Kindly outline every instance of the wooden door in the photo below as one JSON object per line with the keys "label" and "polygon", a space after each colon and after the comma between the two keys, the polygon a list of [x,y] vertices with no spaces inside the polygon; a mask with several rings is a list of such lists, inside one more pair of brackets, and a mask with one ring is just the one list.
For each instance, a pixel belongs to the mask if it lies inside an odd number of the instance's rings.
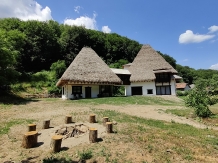
{"label": "wooden door", "polygon": [[91,98],[91,87],[85,87],[85,98]]}

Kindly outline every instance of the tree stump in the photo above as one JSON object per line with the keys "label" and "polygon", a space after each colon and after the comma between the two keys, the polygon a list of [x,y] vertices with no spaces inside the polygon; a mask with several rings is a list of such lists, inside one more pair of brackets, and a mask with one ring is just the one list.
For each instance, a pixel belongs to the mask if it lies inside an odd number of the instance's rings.
{"label": "tree stump", "polygon": [[43,123],[42,129],[48,129],[50,126],[50,120],[48,119],[49,120],[44,120]]}
{"label": "tree stump", "polygon": [[89,119],[89,123],[96,123],[95,114],[90,114]]}
{"label": "tree stump", "polygon": [[37,131],[29,131],[31,132],[26,132],[23,137],[23,139],[21,147],[26,148],[31,148],[36,146],[37,145],[37,141],[38,133]]}
{"label": "tree stump", "polygon": [[52,135],[51,144],[50,142],[50,147],[52,150],[52,152],[60,152],[61,148],[62,138],[64,138],[60,135],[54,135],[53,137]]}
{"label": "tree stump", "polygon": [[106,132],[109,133],[113,133],[113,123],[111,122],[106,122]]}
{"label": "tree stump", "polygon": [[73,123],[72,122],[72,116],[70,115],[66,115],[65,120],[65,124]]}
{"label": "tree stump", "polygon": [[89,131],[89,140],[92,144],[93,143],[97,142],[97,129],[95,128],[90,128]]}
{"label": "tree stump", "polygon": [[32,131],[36,131],[36,124],[28,124],[28,132]]}
{"label": "tree stump", "polygon": [[109,120],[109,118],[107,117],[103,117],[102,122],[104,127],[105,125],[106,127],[106,122],[110,121]]}

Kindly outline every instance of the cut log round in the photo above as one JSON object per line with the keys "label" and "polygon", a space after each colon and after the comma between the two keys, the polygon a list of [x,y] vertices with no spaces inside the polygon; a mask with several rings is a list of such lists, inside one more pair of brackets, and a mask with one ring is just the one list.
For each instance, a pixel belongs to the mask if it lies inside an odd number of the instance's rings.
{"label": "cut log round", "polygon": [[29,131],[31,132],[26,132],[23,137],[23,139],[21,147],[26,148],[31,148],[36,146],[37,145],[37,141],[38,133],[37,131]]}
{"label": "cut log round", "polygon": [[73,123],[72,122],[72,116],[70,115],[66,115],[65,120],[65,124]]}
{"label": "cut log round", "polygon": [[48,119],[49,120],[44,120],[43,123],[42,129],[48,129],[50,126],[50,120]]}
{"label": "cut log round", "polygon": [[102,122],[103,126],[106,126],[106,122],[110,121],[109,120],[109,118],[107,117],[103,117]]}
{"label": "cut log round", "polygon": [[109,133],[113,133],[113,123],[111,122],[106,122],[106,132]]}
{"label": "cut log round", "polygon": [[64,138],[60,135],[56,135],[52,136],[52,137],[50,145],[50,149],[51,148],[53,152],[60,152],[61,148],[62,138]]}
{"label": "cut log round", "polygon": [[89,139],[90,143],[94,143],[97,142],[97,129],[95,128],[90,128],[89,131]]}
{"label": "cut log round", "polygon": [[89,123],[96,123],[96,118],[95,120],[96,116],[95,114],[90,114],[89,119]]}
{"label": "cut log round", "polygon": [[36,131],[36,124],[28,124],[28,132],[32,131]]}

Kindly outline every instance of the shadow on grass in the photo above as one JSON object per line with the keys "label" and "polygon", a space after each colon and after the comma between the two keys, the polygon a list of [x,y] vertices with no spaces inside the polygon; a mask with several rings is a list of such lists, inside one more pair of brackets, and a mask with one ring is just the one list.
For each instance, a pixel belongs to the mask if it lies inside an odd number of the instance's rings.
{"label": "shadow on grass", "polygon": [[11,92],[0,92],[0,105],[1,103],[3,104],[10,105],[8,104],[17,105],[26,104],[30,102],[36,102],[40,100],[34,99],[27,99],[14,94]]}

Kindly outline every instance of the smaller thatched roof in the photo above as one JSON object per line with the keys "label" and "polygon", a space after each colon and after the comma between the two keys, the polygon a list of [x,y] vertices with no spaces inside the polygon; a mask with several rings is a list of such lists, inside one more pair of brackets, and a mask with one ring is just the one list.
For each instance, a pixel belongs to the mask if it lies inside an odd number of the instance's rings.
{"label": "smaller thatched roof", "polygon": [[151,81],[155,80],[155,73],[170,73],[174,74],[178,72],[166,61],[166,60],[149,45],[143,45],[141,49],[137,55],[132,63],[132,64],[128,69],[132,75],[131,74],[130,81],[133,82],[142,82]]}
{"label": "smaller thatched roof", "polygon": [[67,69],[59,80],[56,85],[59,86],[63,85],[67,83],[76,84],[103,84],[101,85],[108,84],[112,85],[115,84],[119,84],[122,82],[121,81],[117,75],[112,72],[112,71],[108,66],[96,53],[93,49],[86,47],[84,47],[79,53]]}

